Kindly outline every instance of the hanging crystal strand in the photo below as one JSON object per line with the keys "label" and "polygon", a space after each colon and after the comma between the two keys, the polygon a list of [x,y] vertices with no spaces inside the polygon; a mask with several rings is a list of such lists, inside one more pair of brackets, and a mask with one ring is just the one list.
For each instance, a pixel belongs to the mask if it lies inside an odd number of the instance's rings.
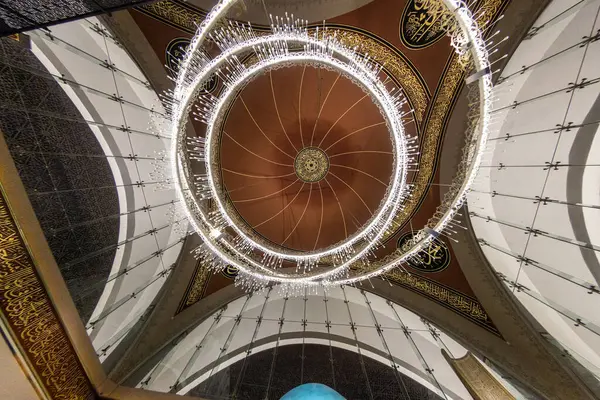
{"label": "hanging crystal strand", "polygon": [[196,161],[205,161],[205,138],[201,137],[188,137],[187,142],[188,146],[187,147],[188,155],[189,159]]}
{"label": "hanging crystal strand", "polygon": [[251,292],[264,289],[266,286],[267,288],[268,280],[260,279],[253,275],[251,275],[245,271],[240,270],[234,281],[234,286],[238,287],[247,292]]}
{"label": "hanging crystal strand", "polygon": [[[219,210],[213,210],[215,211],[210,211],[208,214],[213,230],[216,232],[216,231],[223,232],[226,227],[230,225],[229,224],[223,215]],[[211,236],[215,236],[215,233],[211,232]]]}
{"label": "hanging crystal strand", "polygon": [[188,236],[188,228],[189,222],[187,218],[187,215],[180,202],[174,203],[170,205],[166,213],[169,220],[173,225],[173,230],[178,236],[183,237]]}
{"label": "hanging crystal strand", "polygon": [[153,181],[158,182],[154,187],[154,191],[162,191],[169,190],[173,189],[172,173],[171,169],[171,165],[170,161],[167,156],[167,153],[164,149],[159,151],[155,151],[155,157],[151,164],[153,168],[149,175]]}
{"label": "hanging crystal strand", "polygon": [[[192,113],[194,119],[205,124],[209,124],[209,122],[214,115],[214,111],[217,105],[218,100],[215,96],[210,93],[203,93],[202,95],[198,96],[196,106],[195,104],[195,109]],[[215,74],[219,73],[217,71]]]}
{"label": "hanging crystal strand", "polygon": [[226,267],[226,263],[218,256],[212,252],[209,248],[202,244],[191,251],[191,252],[195,259],[199,261],[204,267],[215,273],[222,271]]}
{"label": "hanging crystal strand", "polygon": [[237,250],[239,252],[247,255],[253,252],[254,250],[254,246],[253,246],[241,236],[238,236],[233,239],[233,245]]}
{"label": "hanging crystal strand", "polygon": [[204,200],[212,198],[213,194],[209,184],[207,174],[194,174],[194,180],[193,185],[194,183],[195,191],[196,195],[201,199],[199,200]]}

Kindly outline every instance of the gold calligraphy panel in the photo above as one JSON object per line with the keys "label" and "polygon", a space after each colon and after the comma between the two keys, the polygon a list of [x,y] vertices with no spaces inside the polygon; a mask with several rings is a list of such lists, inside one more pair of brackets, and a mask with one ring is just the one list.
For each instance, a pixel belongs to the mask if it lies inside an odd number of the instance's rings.
{"label": "gold calligraphy panel", "polygon": [[[415,269],[424,272],[439,272],[445,269],[449,266],[451,259],[451,254],[446,244],[438,239],[438,240],[433,241],[424,249],[416,254],[415,258],[408,261],[408,264]],[[411,239],[416,235],[417,231],[403,233],[397,242],[397,246],[402,252],[406,252],[411,248],[412,244]]]}
{"label": "gold calligraphy panel", "polygon": [[42,283],[36,272],[31,255],[12,214],[3,189],[0,186],[0,313],[12,332],[15,340],[19,345],[43,388],[52,399],[71,400],[92,399],[96,397],[94,391],[58,318]]}
{"label": "gold calligraphy panel", "polygon": [[229,279],[235,279],[239,272],[238,268],[234,267],[235,266],[228,265],[228,266],[224,268],[221,272],[221,274],[225,277]]}
{"label": "gold calligraphy panel", "polygon": [[[191,41],[189,38],[184,37],[180,37],[172,40],[168,43],[165,52],[166,67],[175,74],[179,72],[179,63],[183,58]],[[214,92],[217,88],[219,79],[214,74],[205,85],[204,90],[206,92]]]}
{"label": "gold calligraphy panel", "polygon": [[202,299],[207,285],[212,274],[209,270],[198,261],[191,281],[175,314],[177,314]]}
{"label": "gold calligraphy panel", "polygon": [[172,40],[167,44],[165,51],[165,55],[166,65],[169,69],[175,73],[178,73],[179,69],[179,63],[183,58],[191,41],[190,38],[180,37]]}
{"label": "gold calligraphy panel", "polygon": [[413,274],[409,274],[399,269],[395,269],[385,274],[386,279],[393,283],[423,295],[435,301],[452,310],[491,332],[499,336],[501,335],[486,312],[478,301],[454,289],[437,282],[421,276]]}
{"label": "gold calligraphy panel", "polygon": [[431,10],[420,0],[409,0],[406,5],[400,19],[400,39],[405,46],[411,49],[421,49],[432,45],[445,36],[442,16],[438,10]]}

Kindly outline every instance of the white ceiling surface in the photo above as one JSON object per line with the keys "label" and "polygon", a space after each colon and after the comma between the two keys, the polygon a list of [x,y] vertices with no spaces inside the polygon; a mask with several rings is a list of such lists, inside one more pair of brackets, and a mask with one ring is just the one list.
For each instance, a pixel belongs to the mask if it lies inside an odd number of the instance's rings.
{"label": "white ceiling surface", "polygon": [[[111,38],[100,34],[92,29],[93,24],[101,25],[98,19],[92,18],[51,27],[51,32],[57,39],[52,40],[39,31],[32,33],[32,50],[52,74],[59,75],[63,74],[78,83],[111,95],[117,94],[127,101],[122,103],[108,99],[106,95],[88,90],[77,90],[76,85],[61,85],[65,90],[86,120],[114,126],[88,124],[106,153],[117,187],[121,215],[145,207],[151,208],[120,216],[119,243],[126,240],[132,241],[118,247],[109,280],[88,324],[101,319],[95,328],[88,330],[96,349],[103,349],[110,345],[102,360],[125,335],[147,308],[168,276],[158,276],[174,264],[181,249],[180,233],[185,227],[174,229],[169,214],[170,205],[163,205],[176,199],[175,190],[158,190],[158,185],[150,184],[139,186],[127,184],[139,182],[157,182],[150,174],[154,168],[153,161],[144,157],[156,158],[158,152],[168,149],[169,139],[143,134],[148,131],[151,114],[150,109],[164,112],[156,93],[143,83],[147,80],[128,54]],[[102,66],[99,60],[108,60],[116,67],[115,71]],[[165,250],[163,254],[140,263],[159,250]],[[129,126],[133,132],[124,132],[114,127]],[[141,158],[136,160],[124,158],[134,154]],[[124,275],[122,269],[136,267]],[[147,234],[151,229],[158,229],[155,234]],[[85,268],[85,262],[77,266]],[[85,51],[87,56],[77,49]]]}
{"label": "white ceiling surface", "polygon": [[[496,113],[498,133],[492,141],[472,193],[468,197],[469,212],[477,213],[470,218],[477,236],[490,244],[481,247],[495,269],[505,276],[515,295],[551,335],[600,378],[600,363],[600,293],[590,293],[586,286],[598,286],[600,247],[600,137],[597,133],[599,117],[589,112],[600,93],[600,82],[573,91],[559,90],[585,78],[589,81],[600,77],[600,40],[565,50],[600,30],[599,1],[554,0],[533,25],[539,27],[546,23],[538,33],[521,43],[500,76],[507,77],[526,66],[530,68],[509,78],[501,84],[496,107],[502,107],[553,92],[557,92]],[[578,135],[594,135],[587,157],[587,145],[579,159],[570,159],[570,152]],[[579,194],[567,189],[568,173],[583,173]],[[545,205],[535,201],[536,196],[564,202],[572,201],[573,195],[582,197],[579,203],[597,208],[551,202]],[[597,248],[585,248],[571,242],[581,230],[587,230],[589,242]],[[577,125],[586,122],[587,126],[555,133],[556,126],[570,123]],[[584,224],[571,221],[569,212],[583,212]],[[541,268],[518,261],[518,255],[538,262]],[[544,169],[545,162],[568,164],[573,166]],[[536,235],[527,232],[528,226],[546,233]],[[588,327],[574,325],[577,318],[581,319]],[[526,289],[518,291],[518,285],[523,285]],[[596,268],[595,278],[590,269]]]}
{"label": "white ceiling surface", "polygon": [[[245,296],[228,304],[220,319],[214,319],[218,312],[205,320],[179,341],[137,386],[168,393],[177,381],[181,383],[206,366],[216,361],[215,366],[183,387],[179,387],[178,394],[184,394],[222,369],[246,357],[246,350],[250,348],[256,353],[276,346],[280,319],[284,318],[281,333],[298,333],[295,339],[279,340],[279,346],[301,343],[313,343],[333,346],[361,353],[363,357],[369,357],[390,366],[390,353],[401,372],[441,395],[438,388],[427,372],[415,349],[415,344],[448,398],[472,399],[441,353],[441,348],[445,348],[456,358],[464,356],[467,351],[447,335],[434,328],[440,336],[436,341],[427,324],[415,314],[396,304],[390,305],[381,297],[350,287],[341,288],[337,287],[328,290],[326,295],[320,290],[307,295],[306,304],[303,297],[290,297],[287,301],[277,288],[270,291],[257,292],[249,297]],[[402,329],[402,323],[407,327],[414,344],[407,338]],[[336,340],[335,336],[329,336],[326,321],[331,321],[330,333],[345,338]],[[385,344],[377,331],[376,324],[380,324]],[[356,327],[357,343],[350,325],[352,321]],[[270,337],[267,343],[253,344],[266,337]],[[306,332],[303,336],[302,319],[306,319]],[[366,346],[371,346],[380,352],[370,351]],[[241,315],[240,323],[236,326],[236,318]],[[369,309],[367,298],[374,313]],[[261,316],[261,324],[256,323]],[[347,297],[348,306],[344,301]]]}

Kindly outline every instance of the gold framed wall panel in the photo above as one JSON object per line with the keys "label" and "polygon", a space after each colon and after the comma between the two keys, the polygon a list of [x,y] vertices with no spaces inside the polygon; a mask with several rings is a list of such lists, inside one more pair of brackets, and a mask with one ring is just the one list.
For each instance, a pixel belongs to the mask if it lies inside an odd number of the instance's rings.
{"label": "gold framed wall panel", "polygon": [[33,259],[11,206],[3,186],[0,181],[0,314],[4,322],[9,328],[9,333],[26,359],[37,380],[50,399],[70,400],[93,399],[97,396],[59,319],[36,269]]}

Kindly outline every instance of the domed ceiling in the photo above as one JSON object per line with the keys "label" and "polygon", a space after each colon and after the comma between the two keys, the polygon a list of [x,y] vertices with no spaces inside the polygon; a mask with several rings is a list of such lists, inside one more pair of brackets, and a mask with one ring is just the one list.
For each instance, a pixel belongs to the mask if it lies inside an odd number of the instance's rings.
{"label": "domed ceiling", "polygon": [[[389,183],[393,163],[391,139],[380,112],[359,86],[335,72],[311,66],[297,65],[274,70],[257,77],[246,85],[229,108],[220,138],[219,157],[222,187],[228,196],[230,212],[244,231],[273,248],[284,248],[288,251],[311,251],[333,245],[356,232],[378,208]],[[439,205],[457,167],[464,141],[464,126],[457,125],[448,131],[449,117],[461,93],[465,77],[464,68],[457,60],[447,38],[440,36],[436,24],[420,23],[422,11],[411,1],[377,0],[348,13],[327,20],[324,26],[342,38],[347,46],[358,46],[381,66],[388,84],[403,91],[407,100],[406,111],[415,110],[405,124],[407,135],[418,135],[420,168],[409,171],[408,182],[414,185],[413,196],[406,201],[405,209],[395,217],[393,231],[386,234],[385,245],[375,251],[371,261],[381,260],[406,244],[416,230],[424,226]],[[453,254],[450,239],[443,238],[440,246],[433,246],[420,255],[422,262],[407,265],[408,274],[386,274],[385,279],[426,296],[495,332],[496,328],[476,299]],[[172,68],[178,65],[172,60],[184,49],[195,30],[194,22],[204,19],[206,12],[181,1],[166,0],[136,8],[131,15],[160,59]],[[229,267],[221,274],[211,275],[198,263],[195,275],[183,297],[180,310],[231,283],[237,271]],[[506,2],[489,0],[486,13],[500,14]],[[440,167],[442,148],[451,155],[442,175]],[[197,135],[203,136],[205,126],[196,120],[193,125]],[[247,19],[244,11],[236,10],[232,16],[243,21]],[[207,89],[217,92],[223,89],[221,81]],[[218,54],[218,49],[208,46],[206,52]],[[252,24],[255,31],[265,31],[265,27]]]}
{"label": "domed ceiling", "polygon": [[379,111],[362,89],[336,72],[312,67],[295,66],[276,70],[257,78],[245,87],[231,108],[222,133],[220,153],[223,182],[233,206],[243,221],[258,234],[277,245],[300,251],[312,250],[330,246],[346,238],[368,221],[384,196],[392,171],[392,146],[387,128]]}

